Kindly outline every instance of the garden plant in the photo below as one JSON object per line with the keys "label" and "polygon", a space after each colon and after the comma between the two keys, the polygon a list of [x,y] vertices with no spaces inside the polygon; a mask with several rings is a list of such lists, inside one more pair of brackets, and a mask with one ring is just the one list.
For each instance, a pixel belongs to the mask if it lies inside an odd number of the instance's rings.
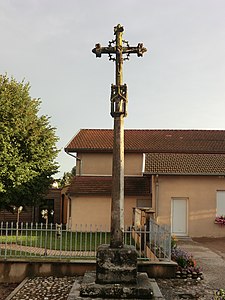
{"label": "garden plant", "polygon": [[178,265],[177,271],[177,275],[182,277],[183,278],[187,276],[194,278],[198,278],[198,277],[202,279],[202,271],[201,267],[198,266],[196,261],[191,254],[177,246],[176,240],[173,236],[172,238],[171,245],[171,259],[177,263]]}

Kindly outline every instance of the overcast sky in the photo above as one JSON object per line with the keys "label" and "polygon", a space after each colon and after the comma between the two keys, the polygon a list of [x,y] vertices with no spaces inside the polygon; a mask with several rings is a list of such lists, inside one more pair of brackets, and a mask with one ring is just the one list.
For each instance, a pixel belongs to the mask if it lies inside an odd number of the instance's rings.
{"label": "overcast sky", "polygon": [[134,54],[124,64],[124,81],[128,86],[128,116],[125,120],[125,128],[170,129],[225,129],[225,0],[110,0],[0,0],[0,73],[15,77],[19,81],[24,79],[31,83],[31,96],[42,100],[41,113],[51,117],[51,125],[57,128],[56,133],[60,139],[58,146],[61,150],[58,160],[61,167],[57,177],[62,176],[63,172],[70,171],[75,161],[62,150],[80,128],[112,128],[113,124],[110,114],[110,87],[115,78],[114,63],[105,55],[97,59],[91,51],[97,42],[106,47],[114,37],[113,29],[119,22],[125,29],[123,37],[132,47],[142,42],[148,50],[141,59]]}

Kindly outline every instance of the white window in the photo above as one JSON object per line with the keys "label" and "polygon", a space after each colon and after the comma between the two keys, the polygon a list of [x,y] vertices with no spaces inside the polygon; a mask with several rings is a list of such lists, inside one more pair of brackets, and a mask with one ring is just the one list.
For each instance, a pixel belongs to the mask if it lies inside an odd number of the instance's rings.
{"label": "white window", "polygon": [[217,200],[216,215],[219,216],[225,215],[225,191],[217,191]]}

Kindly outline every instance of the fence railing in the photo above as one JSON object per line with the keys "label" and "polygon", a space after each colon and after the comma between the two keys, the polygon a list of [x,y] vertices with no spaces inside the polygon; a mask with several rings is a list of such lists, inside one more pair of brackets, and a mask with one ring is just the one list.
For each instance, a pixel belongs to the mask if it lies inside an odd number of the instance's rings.
{"label": "fence railing", "polygon": [[[20,223],[8,223],[0,222],[0,258],[12,258],[16,257],[25,258],[38,258],[45,257],[61,259],[64,258],[72,259],[81,258],[95,258],[97,249],[100,244],[110,244],[110,235],[109,228],[103,226],[85,225],[76,226],[75,230],[69,229],[66,225],[56,224]],[[132,226],[125,229],[124,234],[124,244],[129,245],[133,245],[137,249],[139,259],[156,260],[170,260],[171,254],[171,235],[168,229],[158,225],[151,219],[147,224],[139,228]]]}

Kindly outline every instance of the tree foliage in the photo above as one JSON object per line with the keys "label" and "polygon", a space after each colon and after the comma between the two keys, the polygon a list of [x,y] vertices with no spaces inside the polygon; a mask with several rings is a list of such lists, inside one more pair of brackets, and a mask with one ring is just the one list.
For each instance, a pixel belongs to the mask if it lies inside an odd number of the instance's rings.
{"label": "tree foliage", "polygon": [[29,94],[30,88],[29,83],[22,82],[18,82],[13,78],[9,79],[6,75],[0,75],[0,209],[4,208],[8,209],[13,206],[27,205],[31,205],[37,202],[46,191],[51,181],[51,176],[58,171],[58,166],[55,160],[59,151],[56,148],[56,143],[58,139],[55,134],[55,128],[51,127],[49,121],[49,117],[44,115],[38,116],[40,105],[41,103],[39,99],[32,99]]}
{"label": "tree foliage", "polygon": [[66,186],[70,184],[73,178],[76,174],[76,166],[74,166],[71,171],[72,172],[64,172],[63,177],[59,180],[59,184],[61,188],[62,187]]}

